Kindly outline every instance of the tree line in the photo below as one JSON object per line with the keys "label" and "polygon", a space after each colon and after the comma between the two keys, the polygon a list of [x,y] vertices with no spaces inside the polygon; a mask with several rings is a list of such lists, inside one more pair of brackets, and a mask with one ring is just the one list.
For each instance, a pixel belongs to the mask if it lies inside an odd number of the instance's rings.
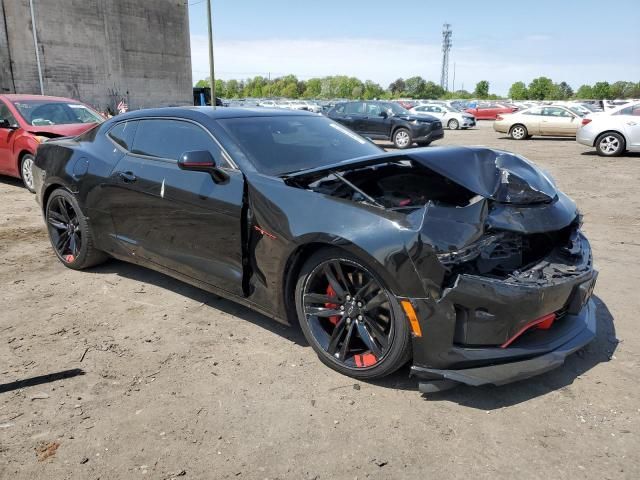
{"label": "tree line", "polygon": [[[502,98],[490,92],[490,83],[486,80],[479,81],[472,92],[465,90],[447,91],[432,81],[426,80],[420,76],[414,76],[406,79],[398,78],[386,88],[375,82],[342,75],[302,80],[292,74],[272,79],[261,76],[240,80],[233,79],[225,81],[220,79],[216,80],[216,95],[225,98],[248,98],[283,97],[297,99],[329,99],[334,98],[357,99],[393,99],[397,98],[448,99],[486,99],[493,100]],[[598,82],[593,85],[583,85],[575,92],[567,82],[555,83],[547,77],[540,77],[532,80],[527,86],[524,82],[515,82],[510,88],[508,98],[515,100],[562,100],[571,99],[640,98],[640,83],[620,81],[610,84],[606,82]],[[209,78],[197,81],[196,87],[210,87]]]}
{"label": "tree line", "polygon": [[565,100],[574,98],[579,99],[611,99],[640,98],[640,82],[636,83],[627,81],[618,81],[611,84],[605,81],[597,82],[593,85],[585,84],[581,86],[574,92],[570,85],[565,82],[555,83],[548,77],[538,77],[530,82],[528,86],[522,81],[513,83],[509,91],[509,97],[514,100]]}

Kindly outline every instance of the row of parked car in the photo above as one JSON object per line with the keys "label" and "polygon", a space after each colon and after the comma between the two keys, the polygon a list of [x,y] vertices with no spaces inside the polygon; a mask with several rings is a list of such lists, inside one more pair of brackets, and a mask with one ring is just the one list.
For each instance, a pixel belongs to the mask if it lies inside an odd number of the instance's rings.
{"label": "row of parked car", "polygon": [[575,137],[578,142],[586,146],[595,147],[600,156],[618,156],[627,151],[635,152],[640,151],[640,100],[621,104],[615,108],[597,112],[585,111],[571,104],[537,105],[520,111],[498,115],[493,125],[495,131],[508,134],[513,140],[524,140],[536,136],[548,136]]}
{"label": "row of parked car", "polygon": [[[479,118],[494,118],[494,130],[510,135],[514,140],[523,140],[535,135],[546,135],[574,137],[582,144],[595,148],[600,155],[616,156],[628,151],[640,151],[640,101],[629,102],[597,112],[593,106],[573,102],[549,105],[536,103],[531,105],[483,104],[469,106],[459,102],[424,100],[401,106],[402,102],[382,101],[333,101],[324,103],[300,101],[280,102],[278,107],[262,101],[264,107],[306,110],[325,114],[333,120],[368,138],[391,141],[396,148],[403,149],[416,145],[426,146],[444,136],[444,127],[455,130],[474,127]],[[0,174],[20,178],[29,190],[35,189],[32,168],[37,146],[51,138],[80,135],[105,119],[89,106],[72,99],[34,95],[0,95]]]}

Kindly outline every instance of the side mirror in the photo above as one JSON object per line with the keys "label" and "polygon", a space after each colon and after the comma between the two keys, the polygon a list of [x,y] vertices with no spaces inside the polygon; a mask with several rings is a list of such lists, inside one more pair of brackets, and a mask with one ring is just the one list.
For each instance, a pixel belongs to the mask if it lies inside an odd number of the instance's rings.
{"label": "side mirror", "polygon": [[385,119],[388,118],[388,113],[386,111],[382,111],[379,115],[381,117]]}
{"label": "side mirror", "polygon": [[13,125],[6,119],[0,119],[0,128],[13,130],[17,129],[17,126]]}
{"label": "side mirror", "polygon": [[204,172],[209,173],[216,183],[224,183],[229,179],[228,175],[217,166],[215,160],[209,151],[204,150],[202,151],[188,151],[183,153],[178,160],[178,167],[182,170]]}

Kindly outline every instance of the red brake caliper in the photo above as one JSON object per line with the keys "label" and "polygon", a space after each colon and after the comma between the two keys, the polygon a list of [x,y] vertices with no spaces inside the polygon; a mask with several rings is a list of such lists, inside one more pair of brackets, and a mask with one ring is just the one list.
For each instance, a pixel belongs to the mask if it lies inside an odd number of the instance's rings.
{"label": "red brake caliper", "polygon": [[[336,293],[335,291],[329,283],[326,292],[329,297],[336,297]],[[335,316],[331,316],[327,318],[333,325],[337,325],[338,322],[340,318],[340,316],[336,315]],[[330,309],[334,309],[338,307],[338,305],[336,304],[329,303],[325,303],[325,307]]]}

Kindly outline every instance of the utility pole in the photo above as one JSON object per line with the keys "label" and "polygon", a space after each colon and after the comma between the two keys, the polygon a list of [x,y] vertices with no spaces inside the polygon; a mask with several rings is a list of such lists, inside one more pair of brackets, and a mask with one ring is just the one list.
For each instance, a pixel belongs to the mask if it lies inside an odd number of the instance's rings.
{"label": "utility pole", "polygon": [[447,23],[443,24],[442,39],[443,37],[442,46],[442,62],[441,75],[440,86],[446,91],[448,91],[448,74],[449,58],[449,54],[452,44],[452,34],[451,25]]}
{"label": "utility pole", "polygon": [[209,65],[210,73],[211,95],[211,104],[214,109],[216,108],[216,91],[215,87],[214,64],[213,41],[212,14],[211,0],[207,0],[207,11],[208,29],[209,51]]}
{"label": "utility pole", "polygon": [[30,9],[32,28],[33,37],[37,67],[39,79],[40,93],[44,96],[44,87],[42,70],[39,49],[35,16],[33,0],[30,0]]}

